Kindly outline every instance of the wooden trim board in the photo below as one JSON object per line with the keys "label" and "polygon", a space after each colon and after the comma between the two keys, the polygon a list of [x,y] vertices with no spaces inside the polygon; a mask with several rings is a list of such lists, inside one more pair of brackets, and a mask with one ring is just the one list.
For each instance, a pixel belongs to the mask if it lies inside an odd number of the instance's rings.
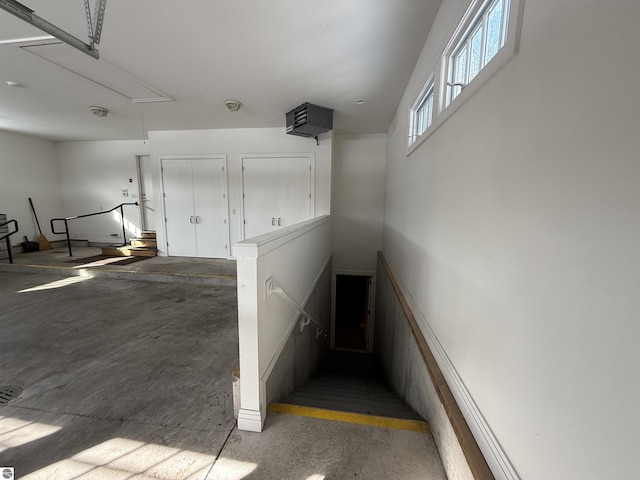
{"label": "wooden trim board", "polygon": [[457,402],[430,348],[402,291],[400,286],[382,252],[378,252],[379,257],[411,329],[419,350],[441,402],[444,407],[475,480],[491,480],[495,479],[483,454]]}

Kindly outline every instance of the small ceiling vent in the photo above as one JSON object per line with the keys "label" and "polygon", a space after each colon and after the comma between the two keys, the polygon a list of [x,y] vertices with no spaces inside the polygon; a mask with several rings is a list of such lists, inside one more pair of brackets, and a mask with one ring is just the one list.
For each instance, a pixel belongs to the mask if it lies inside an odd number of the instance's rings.
{"label": "small ceiling vent", "polygon": [[109,114],[109,110],[103,107],[97,106],[90,106],[89,108],[92,114],[97,117],[105,117]]}
{"label": "small ceiling vent", "polygon": [[239,110],[241,106],[241,102],[232,99],[228,99],[224,101],[224,103],[227,109],[232,112],[235,112]]}
{"label": "small ceiling vent", "polygon": [[316,137],[321,134],[333,129],[333,110],[308,103],[305,103],[286,113],[286,133],[306,137]]}

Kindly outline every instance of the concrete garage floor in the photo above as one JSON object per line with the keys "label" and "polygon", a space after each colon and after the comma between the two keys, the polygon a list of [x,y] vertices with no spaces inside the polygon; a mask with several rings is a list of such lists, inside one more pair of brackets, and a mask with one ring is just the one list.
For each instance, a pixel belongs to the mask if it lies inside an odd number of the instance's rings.
{"label": "concrete garage floor", "polygon": [[[442,480],[446,478],[431,436],[427,434],[270,413],[263,434],[237,431],[233,417],[232,372],[238,361],[236,295],[234,262],[167,258],[150,259],[124,267],[93,267],[120,271],[105,275],[73,272],[62,254],[38,252],[45,261],[35,262],[32,254],[18,255],[17,265],[0,268],[0,386],[17,385],[23,388],[21,396],[0,408],[0,466],[14,466],[17,479],[85,479],[311,480],[357,478],[378,479],[425,479]],[[177,284],[152,275],[179,273]]]}
{"label": "concrete garage floor", "polygon": [[[0,465],[16,467],[17,478],[65,479],[69,478],[129,478],[141,471],[149,478],[204,478],[233,428],[232,372],[237,363],[237,317],[235,304],[236,288],[21,273],[2,273],[0,277],[0,366],[0,385],[17,385],[23,388],[20,398],[0,409]],[[92,471],[91,477],[81,475]]]}
{"label": "concrete garage floor", "polygon": [[85,276],[89,275],[103,278],[136,279],[161,282],[236,286],[236,263],[232,260],[177,257],[151,257],[135,263],[127,263],[132,257],[118,257],[100,261],[83,261],[81,260],[99,255],[102,250],[98,247],[72,247],[73,257],[70,257],[66,246],[43,251],[26,253],[15,253],[13,265],[6,260],[0,260],[0,272],[13,272],[17,271],[37,273],[44,273]]}
{"label": "concrete garage floor", "polygon": [[234,430],[210,473],[208,480],[340,480],[346,479],[381,480],[446,480],[446,476],[432,437],[428,434],[366,425],[360,425],[275,413],[270,413],[266,421],[264,431],[260,434]]}

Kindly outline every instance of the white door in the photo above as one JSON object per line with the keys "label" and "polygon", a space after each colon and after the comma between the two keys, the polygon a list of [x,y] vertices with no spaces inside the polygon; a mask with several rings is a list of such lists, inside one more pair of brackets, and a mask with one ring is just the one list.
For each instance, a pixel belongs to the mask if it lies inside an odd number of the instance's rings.
{"label": "white door", "polygon": [[195,220],[193,204],[193,181],[191,161],[179,159],[162,159],[162,172],[164,191],[164,196],[167,242],[167,251],[170,256],[186,256],[193,257],[197,256],[195,230]]}
{"label": "white door", "polygon": [[228,257],[228,219],[227,188],[224,156],[214,158],[182,158],[162,159],[162,172],[163,180],[167,243],[167,252],[169,256],[180,256],[222,258]]}
{"label": "white door", "polygon": [[226,176],[224,169],[224,160],[196,159],[191,161],[193,177],[193,193],[197,257],[222,258],[228,257],[228,229],[227,222],[228,212]]}
{"label": "white door", "polygon": [[250,238],[278,228],[295,224],[313,217],[313,170],[314,164],[312,155],[303,155],[299,156],[242,156],[243,192],[243,212],[244,238]]}
{"label": "white door", "polygon": [[140,197],[142,228],[144,230],[156,230],[156,218],[154,204],[153,191],[152,168],[151,159],[149,155],[138,155],[138,167],[140,182]]}

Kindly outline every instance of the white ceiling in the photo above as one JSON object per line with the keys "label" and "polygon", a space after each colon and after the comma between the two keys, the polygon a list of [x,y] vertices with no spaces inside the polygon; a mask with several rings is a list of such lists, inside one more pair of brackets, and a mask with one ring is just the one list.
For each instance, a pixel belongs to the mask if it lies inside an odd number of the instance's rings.
{"label": "white ceiling", "polygon": [[[0,129],[56,140],[143,139],[143,131],[284,126],[286,112],[306,101],[334,109],[334,129],[336,133],[386,133],[439,6],[441,0],[107,0],[98,61],[65,45],[28,50],[13,44],[0,44]],[[22,0],[35,14],[88,43],[88,35],[83,0]],[[175,100],[169,102],[141,104],[37,56],[42,54],[121,91],[142,84],[152,96],[165,94]],[[43,35],[38,29],[0,9],[0,42]],[[92,104],[110,109],[107,118],[95,118],[88,109]],[[226,111],[224,99],[238,99],[243,105],[237,113]],[[357,98],[367,99],[365,105],[355,105]],[[9,87],[7,81],[19,82],[20,87]]]}

